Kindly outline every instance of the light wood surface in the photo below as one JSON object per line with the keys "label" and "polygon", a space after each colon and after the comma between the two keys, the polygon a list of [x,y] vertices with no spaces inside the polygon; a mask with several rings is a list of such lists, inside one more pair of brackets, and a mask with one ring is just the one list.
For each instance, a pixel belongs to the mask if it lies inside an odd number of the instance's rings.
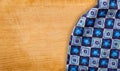
{"label": "light wood surface", "polygon": [[86,12],[96,4],[96,0],[0,0],[0,71],[65,71],[65,68],[67,51],[69,40],[70,35],[73,28],[80,16]]}

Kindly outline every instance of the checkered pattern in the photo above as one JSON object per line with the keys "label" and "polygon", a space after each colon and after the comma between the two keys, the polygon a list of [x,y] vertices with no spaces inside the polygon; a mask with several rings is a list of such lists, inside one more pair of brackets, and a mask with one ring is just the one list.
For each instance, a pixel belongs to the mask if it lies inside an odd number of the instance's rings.
{"label": "checkered pattern", "polygon": [[71,36],[69,46],[68,52],[67,67],[67,71],[120,71],[120,0],[98,0],[99,3],[93,8],[81,17],[75,27]]}

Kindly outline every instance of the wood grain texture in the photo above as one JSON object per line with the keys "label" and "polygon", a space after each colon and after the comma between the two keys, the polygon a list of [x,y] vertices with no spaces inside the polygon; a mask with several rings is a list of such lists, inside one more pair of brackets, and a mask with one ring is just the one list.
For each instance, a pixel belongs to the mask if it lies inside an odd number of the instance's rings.
{"label": "wood grain texture", "polygon": [[0,71],[65,71],[66,58],[69,39],[71,32],[79,17],[91,8],[96,4],[96,0],[0,0],[0,48]]}

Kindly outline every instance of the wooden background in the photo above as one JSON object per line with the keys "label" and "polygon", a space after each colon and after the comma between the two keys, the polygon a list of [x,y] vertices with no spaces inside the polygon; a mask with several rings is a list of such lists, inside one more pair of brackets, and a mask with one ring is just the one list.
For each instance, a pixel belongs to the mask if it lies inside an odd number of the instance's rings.
{"label": "wooden background", "polygon": [[96,4],[96,0],[0,0],[0,71],[65,71],[66,57],[67,53],[67,49],[71,32],[79,17],[91,8]]}

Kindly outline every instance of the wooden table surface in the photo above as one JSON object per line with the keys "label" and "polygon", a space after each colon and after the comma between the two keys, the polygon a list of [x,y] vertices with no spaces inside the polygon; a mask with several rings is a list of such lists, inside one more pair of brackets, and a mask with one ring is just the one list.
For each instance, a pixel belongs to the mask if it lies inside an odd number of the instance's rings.
{"label": "wooden table surface", "polygon": [[0,71],[65,71],[66,58],[68,45],[71,32],[79,17],[91,8],[96,4],[96,0],[1,0],[0,3]]}

